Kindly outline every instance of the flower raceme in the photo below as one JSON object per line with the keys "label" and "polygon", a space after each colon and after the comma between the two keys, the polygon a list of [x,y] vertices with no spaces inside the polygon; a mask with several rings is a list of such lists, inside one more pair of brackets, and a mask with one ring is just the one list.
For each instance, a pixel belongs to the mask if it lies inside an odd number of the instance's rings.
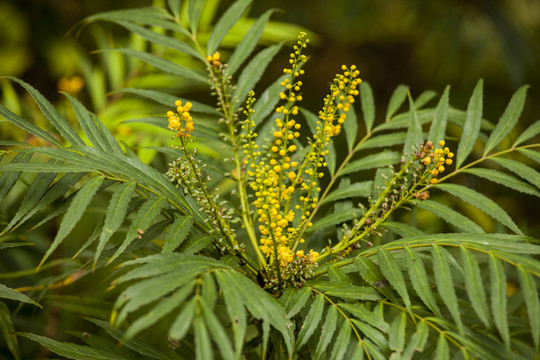
{"label": "flower raceme", "polygon": [[192,106],[192,102],[187,102],[183,105],[181,100],[176,100],[175,103],[177,112],[169,111],[167,112],[168,122],[168,128],[172,130],[177,132],[176,135],[178,137],[191,137],[190,133],[194,130],[193,120],[190,113]]}

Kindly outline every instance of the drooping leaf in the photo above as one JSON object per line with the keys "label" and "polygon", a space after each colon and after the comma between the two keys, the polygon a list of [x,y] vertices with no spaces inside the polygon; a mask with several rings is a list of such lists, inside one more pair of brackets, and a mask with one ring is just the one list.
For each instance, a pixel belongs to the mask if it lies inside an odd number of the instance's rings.
{"label": "drooping leaf", "polygon": [[360,85],[360,91],[361,105],[364,118],[364,122],[368,133],[370,133],[374,123],[375,117],[375,104],[371,87],[367,81],[362,81]]}
{"label": "drooping leaf", "polygon": [[467,114],[463,129],[462,135],[458,147],[456,159],[456,170],[460,167],[471,152],[478,136],[482,119],[483,105],[483,81],[481,78],[475,87],[467,108]]}
{"label": "drooping leaf", "polygon": [[449,310],[457,325],[460,333],[463,333],[463,325],[459,309],[457,297],[454,288],[454,284],[450,270],[450,267],[448,259],[449,255],[445,249],[435,244],[432,244],[431,248],[433,263],[433,270],[435,277],[437,288],[443,301]]}
{"label": "drooping leaf", "polygon": [[405,312],[401,312],[400,315],[395,317],[392,323],[389,335],[389,345],[390,349],[400,354],[404,347],[405,343],[406,327],[407,319],[407,315]]}
{"label": "drooping leaf", "polygon": [[[248,95],[249,91],[253,89],[255,85],[260,79],[265,70],[274,57],[281,48],[283,44],[279,43],[271,46],[259,52],[244,68],[238,79],[236,87],[232,96],[235,98],[234,109],[238,108]],[[246,0],[237,0],[240,2]]]}
{"label": "drooping leaf", "polygon": [[197,314],[193,322],[194,337],[194,341],[196,360],[213,360],[213,348],[211,344],[210,336],[201,315]]}
{"label": "drooping leaf", "polygon": [[448,116],[449,102],[449,97],[450,87],[451,86],[447,85],[440,99],[436,109],[434,113],[433,119],[427,139],[427,140],[431,141],[436,144],[441,140],[444,140],[445,135]]}
{"label": "drooping leaf", "polygon": [[396,290],[403,300],[406,307],[410,310],[411,303],[404,278],[399,265],[393,256],[389,251],[384,248],[380,248],[377,253],[380,269],[382,273],[388,281],[392,287]]}
{"label": "drooping leaf", "polygon": [[413,148],[416,149],[419,147],[423,140],[422,128],[417,115],[413,100],[409,92],[408,94],[409,102],[409,116],[410,116],[408,129],[403,149],[403,153],[408,154],[412,154]]}
{"label": "drooping leaf", "polygon": [[399,109],[405,101],[407,97],[408,90],[408,86],[401,84],[396,87],[396,88],[393,92],[390,98],[387,109],[385,118],[387,123],[392,117]]}
{"label": "drooping leaf", "polygon": [[169,330],[169,335],[173,340],[179,341],[183,339],[187,333],[191,326],[194,318],[197,306],[196,298],[193,298],[192,300],[186,303],[180,312],[171,326]]}
{"label": "drooping leaf", "polygon": [[88,181],[77,193],[71,202],[53,242],[48,249],[39,264],[38,269],[69,234],[78,222],[87,208],[90,202],[99,189],[105,177],[103,176],[97,176]]}
{"label": "drooping leaf", "polygon": [[473,190],[461,185],[451,184],[438,184],[437,188],[447,192],[476,207],[508,227],[516,233],[521,235],[523,234],[517,225],[512,220],[506,212],[493,201],[485,196]]}
{"label": "drooping leaf", "polygon": [[526,92],[529,87],[528,85],[523,85],[515,92],[501,117],[496,127],[491,134],[485,147],[483,156],[486,156],[493,148],[499,144],[502,140],[515,126],[522,112],[526,97]]}
{"label": "drooping leaf", "polygon": [[225,330],[213,310],[209,308],[204,302],[201,302],[203,312],[203,316],[206,325],[223,359],[234,359],[234,352],[232,346]]}
{"label": "drooping leaf", "polygon": [[468,168],[461,171],[472,174],[497,183],[520,192],[540,197],[540,192],[536,188],[525,182],[515,177],[494,169],[476,168]]}
{"label": "drooping leaf", "polygon": [[478,225],[471,220],[460,213],[441,203],[431,200],[423,200],[425,201],[418,202],[417,206],[430,212],[449,223],[457,228],[466,232],[475,232],[484,233],[484,230]]}
{"label": "drooping leaf", "polygon": [[226,35],[230,29],[238,20],[243,14],[251,3],[251,0],[238,0],[230,6],[216,24],[208,41],[207,46],[207,55],[212,55],[218,48],[222,40]]}
{"label": "drooping leaf", "polygon": [[538,294],[538,290],[534,279],[531,274],[527,272],[522,264],[518,264],[517,267],[519,279],[523,293],[523,296],[527,307],[527,311],[529,319],[529,324],[531,328],[532,338],[536,348],[540,347],[540,302]]}
{"label": "drooping leaf", "polygon": [[445,337],[445,334],[441,333],[439,336],[437,343],[436,353],[435,357],[436,359],[445,360],[449,360],[450,358],[448,343]]}
{"label": "drooping leaf", "polygon": [[16,114],[12,112],[8,109],[0,104],[0,115],[13,124],[29,133],[30,133],[55,145],[61,148],[62,144],[50,134]]}
{"label": "drooping leaf", "polygon": [[512,146],[513,147],[515,147],[520,144],[526,141],[539,134],[540,134],[540,120],[537,120],[536,122],[531,125],[525,130],[521,133]]}
{"label": "drooping leaf", "polygon": [[108,206],[103,229],[100,235],[99,240],[94,257],[93,269],[94,269],[105,246],[110,238],[118,229],[123,222],[125,218],[131,198],[136,188],[136,183],[132,182],[126,182],[118,187],[111,199]]}
{"label": "drooping leaf", "polygon": [[126,48],[116,48],[112,49],[101,50],[103,51],[112,51],[119,52],[126,55],[131,56],[147,63],[161,70],[171,74],[180,76],[189,79],[197,81],[203,84],[207,84],[207,78],[203,75],[187,67],[178,64],[158,56],[142,51]]}
{"label": "drooping leaf", "polygon": [[491,296],[491,308],[494,322],[505,344],[509,347],[510,345],[510,336],[508,324],[507,311],[506,279],[506,277],[502,262],[491,252],[489,255],[489,261]]}
{"label": "drooping leaf", "polygon": [[251,54],[258,42],[270,17],[274,11],[272,8],[260,16],[254,24],[245,35],[232,54],[229,60],[227,68],[227,72],[232,75],[238,70],[247,57]]}
{"label": "drooping leaf", "polygon": [[[15,184],[21,175],[22,171],[6,171],[2,170],[6,165],[0,165],[0,170],[4,171],[0,176],[0,201],[2,201],[6,194],[8,194]],[[30,160],[32,154],[26,153],[20,153],[15,156],[11,162],[11,164],[26,163]]]}
{"label": "drooping leaf", "polygon": [[7,76],[6,78],[13,80],[22,86],[34,99],[42,112],[45,116],[61,134],[64,138],[74,145],[85,145],[85,144],[68,122],[62,117],[54,107],[43,95],[30,85],[23,81],[15,77]]}
{"label": "drooping leaf", "polygon": [[42,306],[27,296],[21,293],[2,284],[0,284],[0,298],[9,299],[34,305],[40,307]]}
{"label": "drooping leaf", "polygon": [[21,358],[18,341],[15,332],[11,319],[10,313],[8,307],[2,302],[0,302],[0,331],[9,350],[13,356],[14,360],[20,360]]}
{"label": "drooping leaf", "polygon": [[343,175],[369,169],[385,167],[389,165],[396,164],[401,158],[401,153],[392,151],[384,150],[382,152],[370,155],[365,156],[358,160],[352,162],[346,165],[340,173],[340,175]]}
{"label": "drooping leaf", "polygon": [[320,359],[324,353],[330,342],[336,329],[336,326],[338,318],[338,312],[335,306],[330,306],[327,311],[325,316],[325,320],[321,330],[321,336],[317,344],[317,347],[315,352],[314,359]]}
{"label": "drooping leaf", "polygon": [[490,324],[489,318],[488,305],[479,266],[474,254],[472,254],[465,246],[461,246],[461,257],[465,275],[464,277],[466,290],[470,301],[473,308],[482,322],[489,328]]}
{"label": "drooping leaf", "polygon": [[490,158],[495,162],[513,172],[525,180],[536,186],[540,190],[540,173],[534,169],[518,161],[504,158],[496,157],[498,158]]}
{"label": "drooping leaf", "polygon": [[[379,348],[383,353],[389,353],[388,341],[384,335],[380,331],[369,324],[365,322],[356,319],[352,319],[352,321],[359,330],[364,333],[366,340],[366,346],[369,340]],[[371,352],[370,350],[370,355],[374,355]]]}
{"label": "drooping leaf", "polygon": [[373,184],[373,181],[364,181],[355,183],[345,186],[340,186],[335,190],[329,193],[321,202],[322,203],[334,202],[339,200],[356,197],[366,197],[370,195]]}
{"label": "drooping leaf", "polygon": [[304,320],[303,324],[297,338],[295,349],[301,349],[304,344],[306,344],[315,331],[322,317],[324,309],[324,298],[322,294],[318,294],[312,304],[310,309]]}
{"label": "drooping leaf", "polygon": [[164,245],[162,251],[164,253],[171,252],[180,246],[190,232],[194,222],[193,217],[189,216],[180,216],[170,225],[164,240]]}
{"label": "drooping leaf", "polygon": [[440,311],[433,293],[429,279],[421,257],[413,250],[410,247],[406,246],[405,251],[410,279],[414,289],[426,306],[436,314],[440,314]]}
{"label": "drooping leaf", "polygon": [[169,9],[177,21],[178,21],[179,17],[180,17],[181,5],[181,0],[167,0],[167,4]]}

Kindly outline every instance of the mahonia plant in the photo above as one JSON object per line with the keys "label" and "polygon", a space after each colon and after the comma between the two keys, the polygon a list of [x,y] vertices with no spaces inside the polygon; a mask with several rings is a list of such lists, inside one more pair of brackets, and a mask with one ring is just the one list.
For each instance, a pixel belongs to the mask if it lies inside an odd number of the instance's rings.
{"label": "mahonia plant", "polygon": [[[1,276],[0,327],[9,353],[20,360],[20,343],[37,342],[60,356],[78,359],[215,359],[414,359],[531,359],[540,357],[540,301],[538,295],[540,241],[524,234],[535,230],[517,225],[497,202],[462,181],[472,175],[528,196],[540,197],[539,148],[540,121],[513,134],[524,105],[528,86],[517,89],[497,124],[483,118],[483,80],[478,81],[465,111],[450,107],[448,86],[435,107],[425,107],[434,96],[430,91],[414,99],[403,84],[392,93],[383,122],[376,123],[372,89],[355,65],[343,65],[330,84],[317,116],[301,105],[309,71],[307,34],[303,31],[293,43],[287,67],[275,82],[256,96],[255,86],[284,44],[273,44],[251,56],[273,11],[263,14],[232,52],[222,41],[252,2],[238,0],[212,25],[199,26],[203,1],[194,0],[181,7],[179,1],[168,1],[169,10],[154,7],[96,14],[86,21],[112,21],[152,43],[151,50],[113,49],[152,66],[132,69],[135,76],[156,70],[170,74],[184,87],[186,99],[157,90],[130,88],[117,90],[156,101],[167,117],[139,119],[173,135],[173,145],[151,147],[167,158],[168,170],[160,171],[143,161],[126,143],[117,140],[105,125],[76,98],[65,92],[81,128],[72,126],[42,94],[21,79],[6,77],[27,90],[52,126],[45,130],[0,104],[0,116],[48,145],[42,147],[3,139],[0,168],[0,200],[7,211],[0,235],[1,255],[37,239],[42,246],[14,257],[36,260],[31,269],[7,270]],[[67,331],[69,342],[44,322],[57,306],[63,315],[88,326],[87,332]],[[64,215],[51,242],[46,241],[50,228],[34,237],[27,224],[38,231],[58,215]],[[217,107],[194,100],[196,93],[209,84]],[[41,307],[36,319],[12,306],[18,302]],[[399,112],[408,98],[409,110]],[[480,211],[468,213],[469,204]]]}

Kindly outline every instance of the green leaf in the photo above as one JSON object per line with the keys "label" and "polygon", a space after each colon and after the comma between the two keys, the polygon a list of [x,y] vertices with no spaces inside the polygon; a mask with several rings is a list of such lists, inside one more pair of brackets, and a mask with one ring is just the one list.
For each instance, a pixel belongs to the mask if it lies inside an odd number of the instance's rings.
{"label": "green leaf", "polygon": [[17,337],[16,337],[8,307],[2,302],[0,302],[0,331],[2,334],[6,344],[12,355],[15,360],[19,360],[21,359]]}
{"label": "green leaf", "polygon": [[325,229],[329,228],[342,223],[358,217],[363,213],[360,209],[343,209],[325,216],[315,221],[313,226],[307,228],[306,233],[311,233],[318,230]]}
{"label": "green leaf", "polygon": [[540,192],[536,188],[525,182],[515,177],[494,169],[476,168],[468,168],[461,171],[472,174],[497,183],[520,192],[540,197]]}
{"label": "green leaf", "polygon": [[401,237],[419,236],[425,234],[424,232],[413,226],[406,224],[398,222],[389,221],[385,221],[381,226],[389,230],[393,233],[398,235]]}
{"label": "green leaf", "polygon": [[433,270],[438,291],[443,301],[449,310],[457,325],[460,333],[463,333],[463,324],[461,320],[457,297],[455,291],[449,264],[447,251],[443,248],[435,244],[432,244],[431,248],[433,263]]}
{"label": "green leaf", "polygon": [[333,266],[329,266],[328,269],[328,275],[330,282],[337,283],[347,283],[352,284],[352,281],[348,276],[341,268]]}
{"label": "green leaf", "polygon": [[108,264],[115,260],[119,255],[123,253],[126,249],[139,235],[141,231],[146,231],[153,222],[167,202],[167,197],[154,196],[150,198],[141,206],[132,222],[124,240],[121,245],[116,251],[113,256],[109,259]]}
{"label": "green leaf", "polygon": [[434,113],[433,119],[427,139],[435,144],[437,144],[440,140],[444,140],[445,136],[448,116],[449,102],[449,97],[450,87],[451,86],[447,85],[440,99],[436,109]]}
{"label": "green leaf", "polygon": [[[234,91],[233,96],[235,99],[234,109],[237,109],[247,96],[249,91],[253,89],[255,85],[259,80],[269,64],[281,48],[283,44],[279,43],[271,46],[259,52],[244,68],[238,79],[236,87]],[[244,1],[245,3],[245,0],[240,0],[237,2]]]}
{"label": "green leaf", "polygon": [[2,298],[14,300],[34,305],[39,307],[42,308],[42,306],[27,296],[21,293],[2,284],[0,284],[0,298]]}
{"label": "green leaf", "polygon": [[519,228],[512,220],[504,210],[498,206],[495,202],[483,195],[462,185],[450,184],[437,184],[437,188],[447,192],[476,207],[500,222],[518,234],[523,236],[523,234]]}
{"label": "green leaf", "polygon": [[365,124],[367,132],[370,133],[374,123],[375,117],[375,104],[373,94],[371,87],[367,81],[362,81],[360,85],[360,91],[361,105]]}
{"label": "green leaf", "polygon": [[111,199],[108,206],[103,229],[100,235],[99,240],[94,257],[93,270],[95,270],[95,267],[104,248],[110,238],[118,229],[125,219],[131,198],[136,188],[136,183],[132,182],[126,182],[118,187]]}
{"label": "green leaf", "polygon": [[438,306],[431,287],[430,281],[421,258],[414,250],[407,246],[405,246],[405,251],[410,279],[414,289],[427,307],[440,317],[440,310]]}
{"label": "green leaf", "polygon": [[537,120],[536,122],[531,125],[525,130],[521,133],[512,146],[513,148],[539,134],[540,134],[540,120]]}
{"label": "green leaf", "polygon": [[525,180],[531,183],[540,189],[540,173],[532,168],[520,162],[514,160],[503,158],[490,158],[494,161],[500,165],[513,172]]}
{"label": "green leaf", "polygon": [[304,344],[306,344],[317,328],[322,316],[324,309],[324,298],[322,294],[316,295],[316,297],[308,313],[305,318],[302,326],[297,338],[295,349],[301,349]]}
{"label": "green leaf", "polygon": [[216,344],[223,359],[234,359],[235,357],[233,349],[227,334],[225,330],[215,314],[212,309],[209,309],[205,303],[201,302],[203,313],[203,317],[205,321],[207,327],[211,334],[215,344]]}
{"label": "green leaf", "polygon": [[485,156],[496,146],[500,143],[503,139],[515,126],[522,112],[526,97],[526,92],[530,85],[522,85],[515,93],[512,97],[500,119],[496,127],[491,134],[486,144],[483,156]]}
{"label": "green leaf", "polygon": [[230,29],[238,20],[243,14],[251,3],[251,0],[238,0],[230,6],[216,24],[208,41],[207,46],[207,55],[211,55],[216,52],[221,42],[226,35]]}
{"label": "green leaf", "polygon": [[110,51],[119,52],[126,55],[134,57],[168,73],[179,76],[206,84],[208,83],[207,78],[203,75],[187,67],[180,65],[158,56],[142,51],[135,50],[127,48],[115,48],[113,49],[105,49],[100,51]]}
{"label": "green leaf", "polygon": [[353,303],[355,304],[338,303],[337,305],[341,308],[347,311],[354,316],[359,319],[370,324],[375,327],[387,334],[390,330],[390,326],[384,319],[384,314],[383,303],[381,302],[371,311],[366,308],[366,305],[360,302]]}
{"label": "green leaf", "polygon": [[430,101],[437,96],[436,92],[432,90],[426,90],[421,93],[414,102],[415,106],[415,109],[420,109]]}
{"label": "green leaf", "polygon": [[192,300],[185,304],[181,311],[177,316],[170,329],[169,330],[169,335],[173,340],[179,341],[183,339],[187,333],[191,326],[194,318],[197,306],[197,301],[195,297]]}
{"label": "green leaf", "polygon": [[440,333],[437,343],[436,353],[435,358],[439,360],[450,360],[450,356],[448,344],[444,333]]}
{"label": "green leaf", "polygon": [[336,329],[337,322],[338,318],[338,312],[335,306],[330,306],[325,317],[325,321],[322,327],[321,331],[321,335],[319,340],[317,344],[317,347],[315,352],[314,359],[320,359],[323,355],[331,340]]}
{"label": "green leaf", "polygon": [[197,315],[193,321],[194,339],[195,350],[196,360],[213,360],[213,348],[211,343],[209,334],[201,315]]}
{"label": "green leaf", "polygon": [[150,6],[152,7],[143,7],[121,10],[117,10],[98,13],[85,18],[84,21],[87,24],[94,21],[128,21],[152,26],[156,26],[175,31],[180,31],[187,34],[185,30],[172,21],[173,19],[169,13],[164,8]]}
{"label": "green leaf", "polygon": [[395,145],[399,144],[404,143],[406,136],[406,132],[392,132],[394,133],[385,134],[374,137],[369,139],[355,148],[355,152],[356,151],[367,149],[384,147],[386,148]]}
{"label": "green leaf", "polygon": [[321,201],[321,204],[349,198],[360,197],[367,197],[370,195],[373,185],[373,181],[364,181],[355,183],[345,186],[341,186],[332,192]]}
{"label": "green leaf", "polygon": [[417,206],[434,214],[445,221],[459,229],[466,232],[473,232],[484,233],[484,230],[478,225],[469,219],[458,212],[443,204],[435,201],[429,200],[424,200],[416,204]]}
{"label": "green leaf", "polygon": [[[366,338],[366,346],[368,342],[367,339],[371,340],[374,344],[384,352],[389,352],[388,341],[382,333],[378,330],[371,326],[371,325],[353,318],[352,321],[359,330],[363,332]],[[370,348],[370,355],[373,355]]]}
{"label": "green leaf", "polygon": [[340,173],[340,176],[358,171],[376,168],[380,168],[395,164],[400,160],[402,156],[400,152],[396,152],[385,150],[375,154],[365,156],[362,158],[346,165]]}
{"label": "green leaf", "polygon": [[510,348],[510,335],[508,325],[507,312],[506,277],[502,262],[491,252],[489,255],[489,261],[491,296],[491,305],[494,322],[505,344]]}
{"label": "green leaf", "polygon": [[[21,171],[14,172],[16,171],[3,172],[0,176],[0,201],[2,201],[6,194],[8,194],[15,184],[19,178],[24,167]],[[11,162],[11,164],[17,164],[21,165],[21,163],[26,163],[31,159],[31,154],[27,153],[20,153],[15,156]],[[0,165],[0,170],[4,168],[4,167],[8,165]]]}
{"label": "green leaf", "polygon": [[0,104],[0,115],[13,124],[29,133],[30,133],[55,145],[62,148],[62,144],[55,138],[47,132],[14,113]]}
{"label": "green leaf", "polygon": [[345,283],[326,281],[310,281],[308,284],[312,287],[318,290],[326,293],[327,295],[339,297],[345,299],[363,300],[368,301],[374,301],[382,299],[379,294],[374,288],[370,287],[352,285],[349,283]]}
{"label": "green leaf", "polygon": [[167,0],[167,3],[168,7],[175,18],[178,22],[180,16],[181,6],[181,0]]}
{"label": "green leaf", "polygon": [[73,145],[85,145],[85,144],[68,122],[63,118],[49,101],[40,93],[30,85],[23,81],[14,77],[8,76],[6,78],[10,79],[20,84],[34,99],[44,115],[60,133],[65,138]]}
{"label": "green leaf", "polygon": [[46,173],[58,173],[81,172],[90,172],[94,169],[87,166],[68,164],[46,163],[40,163],[32,162],[27,164],[19,163],[12,163],[5,165],[0,165],[0,171],[5,172],[18,172],[23,171],[29,173],[43,172]]}
{"label": "green leaf", "polygon": [[[395,116],[391,121],[383,123],[377,126],[372,132],[379,132],[385,130],[393,130],[403,128],[408,128],[411,119],[410,112],[402,113]],[[416,111],[418,120],[421,125],[431,122],[433,119],[434,109],[424,109]]]}
{"label": "green leaf", "polygon": [[483,284],[484,280],[482,279],[479,266],[475,256],[464,246],[460,246],[462,263],[466,276],[464,276],[466,289],[470,301],[473,308],[482,322],[489,328],[491,325],[489,319],[490,318],[489,314],[488,305]]}
{"label": "green leaf", "polygon": [[405,339],[407,318],[407,313],[402,311],[399,316],[395,317],[390,329],[388,345],[389,345],[390,349],[400,354],[404,348],[405,343]]}
{"label": "green leaf", "polygon": [[422,128],[417,115],[413,100],[409,92],[408,94],[409,104],[409,117],[410,115],[408,130],[403,149],[403,153],[407,154],[411,154],[413,150],[418,148],[423,141],[422,136]]}
{"label": "green leaf", "polygon": [[[356,112],[354,108],[355,107],[351,107],[349,111],[346,115],[347,117],[343,125],[343,130],[344,128],[347,144],[347,148],[350,153],[356,144],[356,140],[358,133],[358,121]],[[345,113],[342,108],[338,113]]]}
{"label": "green leaf", "polygon": [[372,286],[389,299],[393,300],[395,297],[391,290],[387,287],[388,284],[383,274],[377,265],[370,259],[366,257],[361,256],[357,256],[354,260],[354,264],[362,277],[368,284]]}
{"label": "green leaf", "polygon": [[387,123],[392,117],[399,109],[407,98],[407,94],[409,89],[407,85],[399,84],[393,92],[390,98],[386,113],[385,120]]}
{"label": "green leaf", "polygon": [[340,360],[344,358],[346,352],[349,344],[351,340],[351,331],[352,325],[348,323],[344,323],[338,333],[334,342],[333,348],[330,357],[330,359],[336,360]]}
{"label": "green leaf", "polygon": [[481,78],[475,87],[467,108],[467,114],[458,148],[456,160],[456,170],[460,167],[471,152],[478,136],[482,119],[483,105],[483,81]]}
{"label": "green leaf", "polygon": [[529,149],[518,149],[518,151],[532,160],[536,161],[536,162],[540,163],[540,152],[531,150]]}
{"label": "green leaf", "polygon": [[193,35],[197,34],[197,29],[201,13],[205,0],[189,0],[188,3],[188,10],[189,24]]}
{"label": "green leaf", "polygon": [[535,280],[531,274],[527,272],[527,271],[522,264],[518,264],[517,267],[519,279],[521,287],[527,308],[527,311],[529,319],[529,324],[531,328],[531,335],[536,348],[540,347],[540,302],[537,287],[535,283]]}
{"label": "green leaf", "polygon": [[291,300],[291,305],[287,307],[287,318],[291,318],[299,312],[305,305],[307,301],[311,295],[311,287],[307,286],[296,292]]}
{"label": "green leaf", "polygon": [[393,256],[389,251],[384,248],[380,248],[377,253],[377,257],[379,262],[379,266],[382,273],[388,281],[392,287],[396,290],[403,300],[410,313],[411,302],[408,294],[405,281],[402,273],[400,267]]}
{"label": "green leaf", "polygon": [[105,177],[103,176],[97,176],[88,181],[76,194],[69,206],[53,242],[48,249],[37,267],[39,269],[46,260],[69,234],[78,222],[87,208],[90,202],[99,189]]}
{"label": "green leaf", "polygon": [[202,279],[201,298],[208,308],[208,309],[213,310],[217,299],[217,290],[215,282],[211,273],[208,272],[203,274]]}
{"label": "green leaf", "polygon": [[211,243],[215,239],[210,235],[199,235],[193,236],[188,238],[187,241],[183,242],[178,250],[178,252],[185,254],[194,254],[198,252],[204,248]]}
{"label": "green leaf", "polygon": [[204,59],[200,53],[196,49],[184,42],[177,39],[173,37],[164,35],[143,27],[130,22],[122,21],[114,21],[118,24],[122,26],[131,32],[136,34],[140,36],[146,40],[155,44],[162,45],[169,48],[179,51],[204,61]]}
{"label": "green leaf", "polygon": [[126,359],[108,351],[102,350],[66,342],[63,342],[30,333],[20,332],[16,334],[36,342],[47,348],[54,353],[64,357],[80,360],[101,360],[105,359],[116,360],[124,360]]}
{"label": "green leaf", "polygon": [[181,245],[191,230],[194,223],[193,217],[189,216],[181,216],[176,219],[173,224],[170,225],[164,240],[164,245],[162,249],[162,253],[167,253],[173,251]]}
{"label": "green leaf", "polygon": [[101,132],[100,128],[94,123],[93,119],[86,108],[76,99],[67,93],[63,93],[70,101],[81,126],[86,135],[95,147],[101,150],[106,150],[113,151],[104,135]]}
{"label": "green leaf", "polygon": [[263,15],[259,16],[257,20],[251,28],[247,32],[230,57],[226,70],[231,76],[235,73],[250,54],[251,54],[258,42],[270,17],[275,10],[272,9],[265,12]]}

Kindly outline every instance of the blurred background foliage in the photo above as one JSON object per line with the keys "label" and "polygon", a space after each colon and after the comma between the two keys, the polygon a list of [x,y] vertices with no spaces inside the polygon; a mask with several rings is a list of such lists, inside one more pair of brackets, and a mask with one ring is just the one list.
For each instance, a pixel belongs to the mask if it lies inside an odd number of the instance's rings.
{"label": "blurred background foliage", "polygon": [[[497,121],[515,90],[522,84],[532,84],[521,120],[512,134],[513,138],[538,118],[540,99],[540,3],[536,0],[395,0],[377,1],[347,0],[255,1],[246,16],[222,43],[233,48],[258,17],[271,8],[276,8],[261,40],[262,45],[295,39],[300,29],[307,29],[313,45],[309,52],[312,59],[305,67],[304,106],[310,109],[319,109],[332,76],[342,64],[357,64],[363,78],[372,86],[377,107],[376,118],[382,121],[391,92],[400,84],[409,85],[413,97],[430,88],[440,95],[446,84],[452,85],[450,98],[451,106],[464,109],[478,78],[484,78],[484,116],[493,122]],[[55,104],[63,115],[75,120],[68,101],[58,90],[73,94],[98,116],[116,136],[135,149],[142,158],[162,169],[170,159],[157,155],[150,147],[171,144],[170,132],[148,124],[128,122],[133,119],[162,117],[164,124],[167,107],[137,96],[114,91],[128,87],[152,89],[212,104],[207,86],[167,74],[119,52],[95,50],[120,47],[147,50],[188,66],[201,67],[189,58],[160,46],[148,44],[145,40],[115,24],[101,21],[82,27],[76,25],[85,18],[99,12],[156,5],[166,7],[166,0],[0,0],[0,75],[16,76],[31,84]],[[61,259],[69,258],[92,233],[96,222],[89,221],[79,225],[76,234],[86,234],[67,244],[55,255],[59,262],[43,268],[45,274],[34,274],[33,270],[56,232],[55,224],[50,223],[30,233],[10,236],[24,236],[37,246],[16,248],[3,252],[0,264],[0,280],[10,287],[57,284],[67,279],[57,275],[68,273],[73,278],[84,276],[67,290],[49,293],[45,301],[57,311],[42,312],[29,306],[22,307],[18,316],[13,316],[15,328],[20,331],[35,331],[58,339],[62,337],[58,329],[90,329],[89,324],[77,318],[57,315],[63,310],[79,313],[95,311],[95,317],[106,319],[110,310],[107,303],[86,299],[107,299],[107,293],[96,294],[96,281],[106,284],[110,279],[78,271],[80,263]],[[483,193],[494,196],[528,235],[540,237],[537,200],[481,180],[462,177],[458,180],[471,187],[483,187]],[[43,127],[44,122],[36,105],[23,89],[4,79],[0,79],[0,100],[6,107]],[[434,220],[427,211],[414,210],[403,214],[403,220],[428,232],[444,231],[447,225]],[[201,31],[211,32],[211,23],[234,1],[226,0],[206,0],[201,19]],[[274,60],[256,89],[259,93],[281,74],[289,52],[285,47]],[[482,225],[486,231],[505,231],[496,227],[497,223],[472,207],[447,199],[449,203]],[[13,191],[0,205],[0,221],[5,221],[16,211],[23,191]],[[0,120],[1,140],[10,139],[40,144],[24,132]],[[25,342],[25,351],[34,357],[47,356],[35,343]],[[40,300],[47,292],[38,286],[30,295]],[[105,212],[106,199],[102,200],[103,207],[94,210],[101,215]],[[207,144],[206,152],[211,154],[212,144]],[[228,59],[228,49],[224,48],[224,59]],[[436,97],[427,106],[436,106]],[[34,180],[27,173],[27,183]],[[338,151],[345,151],[337,144]]]}

